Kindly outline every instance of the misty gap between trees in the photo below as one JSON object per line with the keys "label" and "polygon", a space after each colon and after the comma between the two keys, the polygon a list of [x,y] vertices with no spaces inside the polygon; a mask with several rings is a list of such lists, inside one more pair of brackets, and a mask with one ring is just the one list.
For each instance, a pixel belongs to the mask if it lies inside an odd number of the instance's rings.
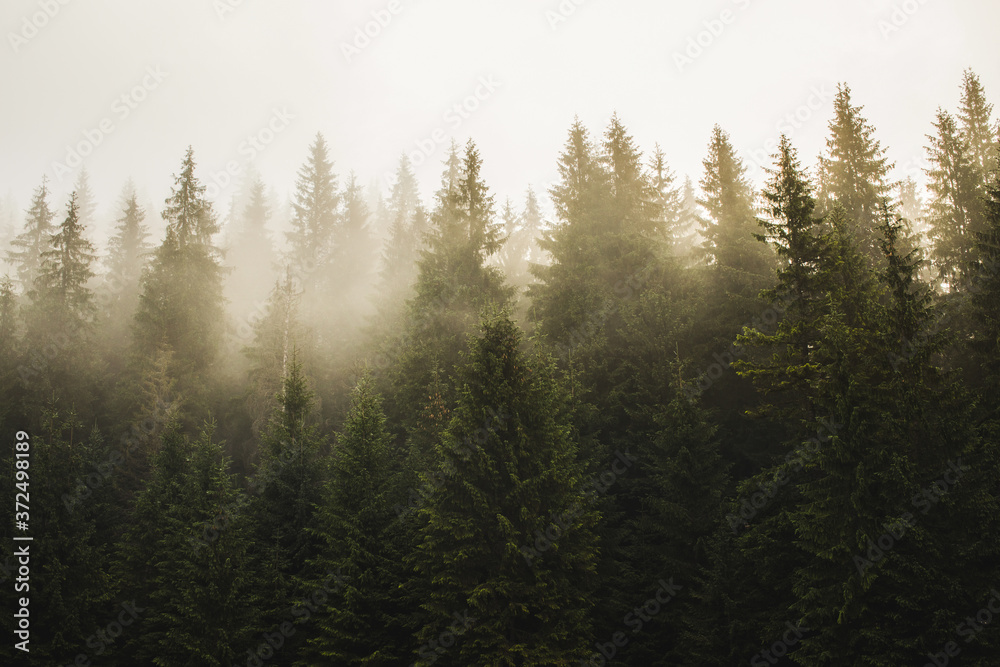
{"label": "misty gap between trees", "polygon": [[[390,190],[372,195],[319,134],[308,148],[288,210],[251,169],[221,226],[188,147],[161,210],[149,210],[126,184],[106,248],[89,241],[97,205],[84,170],[67,202],[55,202],[44,177],[7,240],[0,300],[0,384],[4,474],[14,470],[14,432],[30,433],[32,457],[31,661],[47,665],[888,665],[1000,665],[1000,459],[1000,131],[977,75],[966,70],[955,99],[928,121],[926,191],[912,178],[894,182],[884,146],[845,83],[838,87],[826,148],[811,169],[783,137],[764,184],[752,184],[724,128],[715,127],[696,183],[673,174],[666,147],[638,147],[617,115],[602,129],[573,122],[558,160],[559,181],[548,191],[499,202],[480,173],[484,159],[473,141],[451,145],[434,199],[422,202],[411,163],[402,156]],[[14,527],[5,522],[1,573],[13,608]],[[16,620],[4,614],[6,664],[22,657],[11,645]],[[13,507],[13,481],[2,489]],[[555,217],[542,219],[549,196]]]}

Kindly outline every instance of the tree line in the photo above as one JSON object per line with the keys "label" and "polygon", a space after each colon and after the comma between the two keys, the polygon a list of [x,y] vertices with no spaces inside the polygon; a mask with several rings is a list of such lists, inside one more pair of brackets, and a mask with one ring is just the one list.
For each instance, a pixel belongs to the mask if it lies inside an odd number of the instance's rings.
{"label": "tree line", "polygon": [[[279,251],[266,231],[274,208],[258,176],[242,192],[225,248],[219,245],[220,223],[188,147],[161,214],[167,228],[156,246],[133,186],[124,192],[114,234],[100,255],[87,236],[96,205],[85,176],[58,211],[44,179],[6,256],[13,273],[0,283],[0,403],[5,471],[14,471],[14,432],[30,433],[32,494],[32,658],[37,664],[206,665],[843,665],[991,664],[1000,649],[992,609],[1000,579],[1000,403],[1000,130],[978,76],[964,72],[957,113],[938,109],[926,145],[927,202],[914,179],[894,181],[885,149],[845,83],[838,87],[826,146],[811,173],[783,136],[764,185],[757,190],[725,130],[714,127],[698,185],[679,182],[658,145],[645,156],[617,116],[596,136],[578,120],[569,128],[550,195],[556,219],[544,222],[539,195],[528,188],[522,205],[498,203],[484,179],[477,144],[452,145],[433,201],[422,203],[411,163],[402,156],[390,191],[372,206],[352,173],[342,185],[324,138],[318,134],[298,175],[284,247]],[[12,525],[4,529],[2,579],[13,580]]]}

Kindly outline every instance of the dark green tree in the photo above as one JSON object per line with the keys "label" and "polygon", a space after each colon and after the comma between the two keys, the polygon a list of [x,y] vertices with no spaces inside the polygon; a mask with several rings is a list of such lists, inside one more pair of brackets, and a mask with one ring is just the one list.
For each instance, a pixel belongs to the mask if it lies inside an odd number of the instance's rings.
{"label": "dark green tree", "polygon": [[[520,349],[520,332],[506,315],[486,319],[471,346],[458,405],[437,455],[442,476],[419,511],[424,524],[416,567],[430,583],[430,596],[423,604],[428,616],[419,634],[418,664],[477,664],[522,665],[569,664],[587,656],[589,598],[587,590],[595,568],[597,543],[593,530],[597,517],[583,488],[583,471],[564,416],[565,394],[555,379],[551,361],[527,357]],[[445,649],[444,633],[450,633],[454,644]]]}

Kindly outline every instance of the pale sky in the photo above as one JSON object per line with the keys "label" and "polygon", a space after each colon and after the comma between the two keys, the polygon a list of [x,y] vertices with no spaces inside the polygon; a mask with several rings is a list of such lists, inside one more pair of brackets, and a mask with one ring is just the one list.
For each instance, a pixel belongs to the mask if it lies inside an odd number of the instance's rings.
{"label": "pale sky", "polygon": [[836,82],[846,81],[902,175],[919,169],[936,107],[957,108],[963,69],[974,68],[992,101],[1000,103],[1000,56],[995,39],[1000,3],[995,0],[889,0],[824,2],[796,0],[714,0],[709,2],[578,0],[392,0],[358,1],[170,0],[4,0],[0,8],[0,77],[4,101],[0,109],[0,193],[24,209],[44,173],[48,175],[61,208],[79,169],[70,151],[82,146],[104,226],[109,226],[123,182],[130,176],[159,211],[188,144],[193,145],[200,175],[225,211],[236,186],[223,187],[227,163],[234,160],[237,184],[250,154],[267,184],[287,195],[317,130],[325,135],[342,182],[353,168],[363,184],[383,183],[404,150],[422,159],[418,174],[425,199],[437,188],[448,140],[474,138],[484,158],[484,175],[499,203],[509,194],[519,206],[529,183],[542,192],[556,178],[555,164],[575,114],[598,136],[616,111],[647,155],[658,141],[679,178],[698,180],[712,125],[721,124],[750,164],[785,130],[809,167],[824,145]]}

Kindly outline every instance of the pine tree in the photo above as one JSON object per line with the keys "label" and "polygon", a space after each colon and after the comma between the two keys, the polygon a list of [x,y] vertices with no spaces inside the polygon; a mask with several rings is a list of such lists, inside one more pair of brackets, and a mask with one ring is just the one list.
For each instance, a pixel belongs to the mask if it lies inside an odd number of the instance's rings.
{"label": "pine tree", "polygon": [[88,285],[94,274],[91,268],[94,258],[93,247],[86,238],[78,217],[75,193],[70,198],[66,217],[51,237],[49,249],[40,254],[42,262],[28,295],[32,302],[25,311],[26,338],[32,342],[21,373],[27,395],[32,397],[39,408],[55,394],[74,407],[87,420],[91,417],[90,406],[97,397],[94,390],[100,385],[92,347],[94,313],[93,294]]}
{"label": "pine tree", "polygon": [[416,275],[416,263],[422,242],[421,235],[424,229],[418,229],[415,217],[421,206],[419,199],[416,180],[408,157],[404,153],[400,158],[388,205],[388,213],[390,221],[389,234],[382,256],[378,292],[385,304],[396,305],[394,295],[406,295]]}
{"label": "pine tree", "polygon": [[181,434],[176,424],[165,432],[148,482],[137,498],[133,524],[122,545],[124,572],[137,605],[145,608],[140,620],[130,634],[126,657],[130,664],[197,665],[231,665],[264,630],[259,609],[262,584],[251,551],[251,524],[245,509],[245,497],[236,487],[220,444],[213,441],[212,426],[207,426],[194,442]]}
{"label": "pine tree", "polygon": [[107,265],[109,273],[106,279],[112,302],[121,304],[121,312],[131,316],[138,302],[138,291],[143,270],[146,266],[151,248],[147,242],[149,235],[148,227],[145,223],[145,212],[138,202],[134,185],[129,181],[123,188],[120,214],[113,236],[109,239]]}
{"label": "pine tree", "polygon": [[928,221],[932,234],[935,265],[942,280],[954,289],[963,283],[970,263],[974,260],[973,249],[975,234],[983,231],[982,200],[982,181],[975,165],[971,146],[963,136],[951,114],[939,108],[935,122],[936,136],[927,135],[930,144],[927,148],[929,162],[933,166],[926,171],[930,181],[928,185],[931,195],[928,211]]}
{"label": "pine tree", "polygon": [[991,171],[996,165],[998,141],[992,116],[993,105],[987,102],[987,97],[978,77],[970,68],[963,72],[962,93],[958,117],[961,137],[968,146],[972,164],[982,181],[986,181]]}
{"label": "pine tree", "polygon": [[[567,664],[584,658],[587,653],[589,599],[586,590],[596,562],[595,514],[583,489],[582,471],[561,404],[566,398],[554,379],[551,362],[527,358],[520,350],[520,334],[509,318],[503,315],[485,321],[471,348],[458,406],[444,440],[436,447],[442,474],[419,513],[424,522],[417,566],[430,583],[430,596],[423,605],[428,617],[419,635],[418,664],[479,664],[518,665]],[[443,633],[449,633],[454,644],[444,649]]]}
{"label": "pine tree", "polygon": [[836,203],[844,210],[851,225],[850,232],[856,238],[863,254],[874,264],[882,260],[876,229],[881,203],[889,198],[895,186],[889,179],[888,173],[892,166],[885,156],[886,151],[874,137],[874,129],[861,114],[863,107],[851,105],[851,89],[845,84],[839,84],[834,103],[834,116],[829,125],[830,131],[826,154],[820,156],[817,178],[817,205],[820,213],[829,212]]}
{"label": "pine tree", "polygon": [[227,254],[227,263],[234,267],[227,280],[227,297],[240,320],[247,320],[256,312],[260,302],[265,298],[274,282],[275,274],[274,268],[277,260],[266,226],[271,214],[264,183],[257,176],[249,184],[247,202],[240,213],[239,230]]}
{"label": "pine tree", "polygon": [[300,168],[292,204],[294,213],[291,223],[292,231],[287,234],[289,244],[288,259],[298,280],[306,287],[310,281],[309,275],[327,264],[333,250],[332,245],[338,222],[339,199],[337,177],[333,170],[333,165],[329,157],[326,141],[321,134],[317,133],[306,163]]}
{"label": "pine tree", "polygon": [[236,332],[242,337],[253,336],[253,342],[242,350],[250,364],[246,394],[247,408],[251,418],[254,435],[258,436],[262,433],[274,410],[284,382],[289,372],[289,363],[295,349],[301,350],[309,345],[311,338],[299,323],[297,306],[301,293],[296,286],[290,267],[286,267],[284,279],[275,283],[265,309],[265,313],[250,330]]}
{"label": "pine tree", "polygon": [[162,214],[167,223],[166,237],[155,253],[150,268],[143,274],[142,289],[133,327],[134,348],[140,368],[151,361],[164,344],[173,351],[171,374],[178,382],[178,389],[190,403],[188,407],[196,412],[205,411],[213,368],[222,339],[222,324],[225,320],[222,290],[222,269],[219,262],[219,252],[211,241],[218,228],[212,205],[205,197],[205,188],[195,176],[193,150],[189,147]]}
{"label": "pine tree", "polygon": [[84,237],[84,228],[78,217],[79,211],[75,191],[71,196],[67,208],[67,215],[50,241],[50,248],[40,254],[42,262],[29,295],[33,301],[33,306],[41,317],[33,334],[41,334],[42,329],[55,329],[77,337],[91,320],[94,312],[93,295],[87,284],[94,275],[91,265],[95,258],[93,245]]}
{"label": "pine tree", "polygon": [[404,627],[406,604],[401,595],[400,584],[408,575],[403,571],[404,533],[393,509],[399,495],[395,476],[401,458],[394,453],[384,414],[371,377],[366,371],[352,393],[351,407],[332,456],[331,474],[315,517],[314,535],[324,544],[312,567],[324,577],[333,572],[343,579],[343,587],[335,592],[318,621],[319,630],[305,654],[315,661],[320,659],[343,665],[397,665],[412,649],[410,634]]}
{"label": "pine tree", "polygon": [[73,190],[76,194],[79,213],[78,217],[82,225],[87,228],[94,228],[96,224],[96,220],[97,206],[94,193],[90,185],[90,176],[86,167],[82,167],[75,182]]}
{"label": "pine tree", "polygon": [[715,126],[709,146],[709,154],[703,161],[705,172],[700,182],[703,197],[698,202],[707,212],[707,218],[702,221],[702,234],[705,238],[704,247],[709,264],[714,267],[718,288],[724,293],[752,297],[769,282],[774,270],[773,254],[767,245],[758,242],[755,237],[761,231],[756,219],[754,203],[754,191],[746,175],[746,168],[732,146],[729,136],[719,126]]}
{"label": "pine tree", "polygon": [[675,184],[675,175],[668,167],[665,156],[660,146],[656,145],[648,167],[650,171],[650,179],[656,213],[654,214],[657,233],[663,236],[672,248],[676,251],[682,239],[683,232],[681,228],[682,218],[682,192]]}
{"label": "pine tree", "polygon": [[[296,580],[318,553],[319,539],[308,531],[314,522],[316,507],[321,501],[323,485],[327,477],[327,463],[324,455],[325,441],[314,421],[314,395],[293,349],[288,362],[277,404],[261,440],[261,452],[251,484],[254,494],[247,513],[254,528],[267,584],[262,610],[269,625],[277,626],[284,621],[296,619],[285,617],[295,601],[314,588]],[[298,632],[285,650],[291,655],[305,640]]]}
{"label": "pine tree", "polygon": [[466,335],[473,329],[482,309],[491,305],[506,306],[512,295],[512,289],[505,284],[502,272],[487,260],[499,251],[503,243],[502,231],[494,213],[494,200],[481,176],[482,160],[474,143],[470,141],[466,147],[459,174],[454,178],[449,158],[438,195],[438,204],[432,216],[431,229],[425,236],[425,248],[418,263],[419,271],[413,297],[407,302],[407,320],[402,338],[392,338],[382,343],[382,356],[394,361],[388,372],[392,390],[387,392],[388,414],[405,427],[412,426],[413,412],[405,413],[403,406],[422,406],[422,396],[436,367],[449,375],[459,361]]}
{"label": "pine tree", "polygon": [[11,245],[18,250],[8,251],[7,261],[16,267],[18,277],[23,293],[31,289],[42,262],[41,254],[48,249],[54,216],[49,207],[47,178],[43,177],[41,185],[35,191],[30,208],[26,211],[25,230],[13,240]]}

